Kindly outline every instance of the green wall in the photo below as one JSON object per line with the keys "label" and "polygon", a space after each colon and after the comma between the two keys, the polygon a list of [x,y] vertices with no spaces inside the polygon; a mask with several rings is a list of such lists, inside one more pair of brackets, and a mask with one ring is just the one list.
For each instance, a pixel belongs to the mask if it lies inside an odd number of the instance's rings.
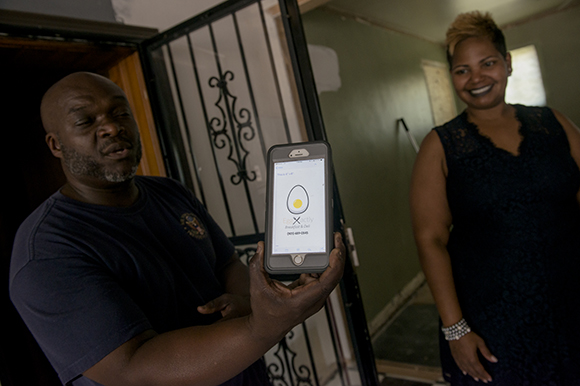
{"label": "green wall", "polygon": [[535,21],[511,28],[504,29],[508,49],[513,49],[532,44],[536,46],[540,62],[548,106],[556,109],[567,115],[578,127],[580,124],[580,5],[565,11],[545,17]]}
{"label": "green wall", "polygon": [[357,269],[366,314],[369,321],[420,271],[411,229],[408,202],[408,190],[415,152],[402,127],[397,128],[396,119],[403,118],[419,144],[433,125],[431,111],[421,63],[422,59],[445,61],[444,51],[440,46],[408,36],[345,19],[323,10],[314,10],[302,16],[308,43],[329,47],[337,52],[340,67],[341,87],[337,92],[323,92],[319,97],[329,141],[332,147],[336,173],[347,225],[353,228],[360,265]]}

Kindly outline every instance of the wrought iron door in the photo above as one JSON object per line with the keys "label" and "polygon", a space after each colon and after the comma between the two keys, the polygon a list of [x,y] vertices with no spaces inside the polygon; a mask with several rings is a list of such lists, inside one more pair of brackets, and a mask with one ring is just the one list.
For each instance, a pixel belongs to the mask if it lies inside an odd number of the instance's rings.
{"label": "wrought iron door", "polygon": [[[190,187],[235,244],[241,255],[252,256],[256,242],[264,239],[266,164],[266,154],[269,147],[275,144],[325,139],[325,133],[296,0],[229,0],[145,42],[141,48],[142,61],[168,174]],[[345,274],[339,290],[335,291],[323,310],[292,331],[265,356],[270,376],[274,385],[378,385],[376,370],[356,276],[348,258]],[[338,192],[334,191],[336,229],[341,230],[342,213]]]}

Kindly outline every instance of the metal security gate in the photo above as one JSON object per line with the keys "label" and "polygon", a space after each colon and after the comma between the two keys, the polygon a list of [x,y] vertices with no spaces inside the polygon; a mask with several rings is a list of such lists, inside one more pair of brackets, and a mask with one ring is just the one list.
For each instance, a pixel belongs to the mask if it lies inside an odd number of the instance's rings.
{"label": "metal security gate", "polygon": [[[256,243],[264,238],[266,175],[266,152],[274,144],[326,139],[296,0],[229,0],[145,42],[142,46],[142,62],[169,176],[180,180],[192,189],[235,245],[239,252],[247,258],[254,253]],[[333,293],[323,310],[292,331],[265,356],[271,380],[276,385],[378,385],[372,350],[355,275],[349,260],[339,290]],[[338,195],[335,191],[335,229],[341,229],[342,214]]]}

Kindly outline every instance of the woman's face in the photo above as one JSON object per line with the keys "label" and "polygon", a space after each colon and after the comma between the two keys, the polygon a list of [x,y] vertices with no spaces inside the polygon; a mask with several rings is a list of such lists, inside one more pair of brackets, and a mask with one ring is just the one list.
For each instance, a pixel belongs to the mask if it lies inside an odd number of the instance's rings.
{"label": "woman's face", "polygon": [[509,52],[505,59],[488,38],[472,37],[464,40],[457,44],[452,59],[451,76],[456,93],[460,99],[473,109],[486,109],[494,107],[504,102],[505,92],[508,77],[511,73],[511,58]]}

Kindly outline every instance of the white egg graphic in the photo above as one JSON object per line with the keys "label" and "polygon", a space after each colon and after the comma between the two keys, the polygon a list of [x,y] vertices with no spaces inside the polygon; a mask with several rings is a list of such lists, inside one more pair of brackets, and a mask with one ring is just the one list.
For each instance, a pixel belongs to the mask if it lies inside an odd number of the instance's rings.
{"label": "white egg graphic", "polygon": [[287,200],[287,207],[290,212],[294,214],[301,214],[305,212],[308,208],[309,204],[309,199],[308,194],[304,187],[300,185],[295,185],[290,191]]}

